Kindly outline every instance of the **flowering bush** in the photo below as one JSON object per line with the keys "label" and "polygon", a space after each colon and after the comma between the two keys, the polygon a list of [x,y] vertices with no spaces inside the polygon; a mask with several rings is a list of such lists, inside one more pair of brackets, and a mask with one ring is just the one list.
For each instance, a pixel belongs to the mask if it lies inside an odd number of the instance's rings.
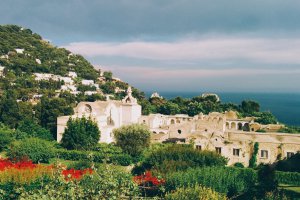
{"label": "flowering bush", "polygon": [[145,173],[139,176],[135,176],[134,178],[134,182],[138,184],[138,185],[142,191],[142,194],[145,196],[155,196],[163,193],[164,192],[164,188],[165,180],[161,178],[156,177],[152,175],[151,171],[146,171]]}
{"label": "flowering bush", "polygon": [[134,177],[134,181],[140,186],[159,186],[164,184],[165,182],[165,180],[164,179],[160,179],[154,176],[153,177],[151,171],[146,171],[145,174],[139,175],[141,176],[136,176]]}
{"label": "flowering bush", "polygon": [[[0,183],[6,183],[8,182],[19,183],[23,184],[32,182],[44,176],[52,176],[53,174],[54,167],[52,166],[46,166],[38,164],[34,164],[31,160],[25,160],[27,159],[17,162],[12,162],[11,160],[7,159],[0,159]],[[66,170],[68,169],[62,169],[61,173],[67,181],[74,180],[79,180],[86,174],[92,174],[93,170],[88,168],[89,169],[78,170],[72,169]]]}
{"label": "flowering bush", "polygon": [[81,179],[83,175],[88,174],[92,174],[93,172],[93,170],[89,168],[88,169],[80,170],[76,170],[72,168],[72,169],[67,170],[63,170],[62,173],[64,176],[66,180],[79,180]]}

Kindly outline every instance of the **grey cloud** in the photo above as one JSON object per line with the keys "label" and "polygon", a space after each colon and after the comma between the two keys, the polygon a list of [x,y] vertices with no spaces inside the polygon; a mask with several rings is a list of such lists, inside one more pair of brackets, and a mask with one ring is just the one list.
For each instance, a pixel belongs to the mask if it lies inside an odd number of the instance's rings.
{"label": "grey cloud", "polygon": [[133,38],[137,38],[153,40],[165,40],[188,34],[224,33],[231,34],[243,32],[258,32],[260,31],[275,34],[278,32],[300,31],[300,2],[297,0],[276,1],[272,0],[253,0],[249,1],[233,0],[228,1],[220,0],[208,0],[204,1],[194,0],[151,0],[116,0],[112,1],[94,0],[54,0],[48,1],[26,0],[11,0],[1,4],[0,10],[0,23],[15,23],[33,28],[36,32],[41,32],[48,37],[62,43],[66,41],[95,40],[129,40]]}

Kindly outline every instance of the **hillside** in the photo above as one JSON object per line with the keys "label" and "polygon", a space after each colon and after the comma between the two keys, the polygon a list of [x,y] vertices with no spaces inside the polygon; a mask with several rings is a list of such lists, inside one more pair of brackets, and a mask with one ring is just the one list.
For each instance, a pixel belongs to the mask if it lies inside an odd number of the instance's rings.
{"label": "hillside", "polygon": [[[31,120],[49,130],[55,135],[56,131],[56,120],[57,116],[72,114],[73,108],[78,102],[85,101],[105,100],[107,96],[116,99],[120,99],[124,97],[128,84],[113,76],[111,72],[97,70],[85,59],[80,55],[76,55],[65,49],[56,47],[46,41],[39,35],[27,29],[14,25],[0,25],[0,90],[1,94],[0,103],[0,121],[12,128],[18,127],[21,122],[25,120]],[[141,100],[144,96],[142,93],[133,87],[133,94]]]}
{"label": "hillside", "polygon": [[35,72],[56,74],[64,76],[69,71],[75,71],[80,78],[87,79],[91,79],[96,80],[99,74],[88,61],[81,56],[72,54],[71,52],[63,48],[59,48],[52,45],[48,41],[43,40],[41,36],[33,32],[29,29],[25,29],[21,27],[13,25],[0,26],[0,64],[7,67],[7,69],[14,70],[17,75],[19,75],[23,72],[31,73]]}

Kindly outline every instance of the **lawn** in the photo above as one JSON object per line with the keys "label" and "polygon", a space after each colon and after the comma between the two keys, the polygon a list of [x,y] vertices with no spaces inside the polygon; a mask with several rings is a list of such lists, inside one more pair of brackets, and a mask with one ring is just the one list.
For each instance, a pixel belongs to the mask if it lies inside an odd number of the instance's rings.
{"label": "lawn", "polygon": [[288,193],[289,195],[288,196],[294,197],[296,199],[300,199],[300,186],[296,186],[290,185],[280,184],[279,187],[280,188],[285,190],[287,194]]}

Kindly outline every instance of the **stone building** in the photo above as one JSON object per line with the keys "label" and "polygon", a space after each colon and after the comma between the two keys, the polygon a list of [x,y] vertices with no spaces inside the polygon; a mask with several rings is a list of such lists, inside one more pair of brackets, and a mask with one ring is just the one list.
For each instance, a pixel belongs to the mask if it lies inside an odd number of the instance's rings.
{"label": "stone building", "polygon": [[[207,115],[200,114],[193,117],[189,117],[185,115],[179,115],[169,116],[157,114],[153,114],[148,116],[142,116],[139,122],[147,125],[153,133],[151,139],[153,143],[158,142],[173,141],[181,143],[194,143],[196,149],[201,150],[210,150],[215,151],[228,158],[228,165],[231,165],[237,162],[243,163],[245,166],[249,166],[249,161],[253,153],[253,149],[255,142],[259,143],[259,149],[257,157],[257,163],[272,163],[279,159],[282,159],[290,156],[300,151],[300,134],[292,134],[273,132],[277,129],[268,129],[271,127],[275,127],[279,130],[283,125],[261,125],[255,122],[253,118],[238,119],[236,113],[231,111],[232,112],[220,113],[214,112]],[[266,130],[266,133],[255,132],[255,131],[261,129]]]}
{"label": "stone building", "polygon": [[[252,117],[244,118],[239,118],[235,112],[231,111],[223,113],[213,112],[206,115],[201,113],[192,117],[183,114],[173,115],[152,114],[145,116],[141,116],[141,107],[132,96],[131,88],[128,88],[126,97],[121,101],[112,100],[91,102],[80,102],[75,109],[75,114],[71,116],[62,116],[57,119],[57,140],[60,141],[69,118],[84,117],[90,117],[96,121],[101,132],[100,142],[110,143],[114,141],[112,130],[121,126],[136,123],[145,124],[152,132],[151,139],[152,143],[171,141],[182,143],[193,143],[198,150],[210,150],[215,151],[228,158],[228,164],[231,165],[238,162],[242,163],[246,166],[249,166],[249,161],[253,153],[254,144],[259,142],[259,149],[257,159],[257,163],[272,163],[279,159],[289,157],[300,150],[300,134],[277,133],[283,125],[263,125],[256,123]],[[265,129],[265,133],[255,131]]]}

